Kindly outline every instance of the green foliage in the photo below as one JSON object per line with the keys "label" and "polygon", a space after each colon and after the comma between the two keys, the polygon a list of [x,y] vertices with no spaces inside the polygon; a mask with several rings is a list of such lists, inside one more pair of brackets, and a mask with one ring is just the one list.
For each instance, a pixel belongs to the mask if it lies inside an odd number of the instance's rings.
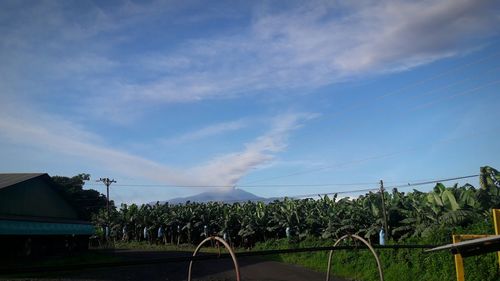
{"label": "green foliage", "polygon": [[[385,280],[411,281],[415,280],[438,281],[456,281],[453,256],[446,252],[427,254],[420,249],[378,249],[378,253],[383,267]],[[359,249],[334,251],[332,263],[332,274],[349,279],[369,281],[378,281],[378,274],[375,260],[372,255],[364,246],[360,246]],[[466,280],[479,280],[494,281],[500,278],[497,271],[498,265],[495,253],[464,259]],[[444,242],[449,243],[451,239],[451,233],[460,234],[482,233],[491,235],[492,231],[491,221],[482,221],[473,224],[468,227],[442,228],[435,229],[432,234],[437,236],[427,240],[419,238],[406,239],[405,243],[412,244],[427,244],[432,242],[439,243]],[[275,255],[269,258],[277,261],[300,265],[321,272],[326,272],[328,259],[328,251],[323,252],[303,253]],[[292,245],[286,238],[277,240],[270,240],[256,244],[256,249],[266,250],[311,247],[319,247],[332,246],[335,241],[322,239],[307,239]]]}
{"label": "green foliage", "polygon": [[55,176],[51,177],[52,181],[55,183],[59,190],[76,208],[80,216],[84,220],[91,220],[92,215],[98,212],[102,209],[106,207],[106,197],[97,191],[92,189],[83,189],[84,182],[90,180],[90,174],[80,174],[72,177]]}
{"label": "green foliage", "polygon": [[[128,206],[124,204],[117,210],[113,208],[111,216],[111,231],[117,239],[124,238],[124,229],[129,240],[142,240],[144,228],[153,237],[160,226],[164,228],[168,242],[196,244],[204,238],[206,226],[210,235],[226,235],[235,246],[250,247],[257,242],[286,237],[285,229],[290,228],[290,240],[299,241],[309,238],[336,239],[346,234],[358,234],[373,242],[378,241],[378,234],[383,224],[382,213],[382,202],[380,194],[371,192],[354,199],[323,196],[317,200],[309,199],[297,200],[288,198],[266,204],[262,202],[252,202],[228,204],[219,202],[201,203],[189,202],[177,205],[161,204],[138,206],[134,204]],[[500,206],[500,189],[495,183],[499,172],[489,167],[481,167],[482,186],[479,190],[468,184],[460,187],[456,185],[449,187],[439,183],[428,193],[416,191],[405,193],[395,189],[385,193],[388,222],[389,238],[394,241],[406,241],[412,238],[438,243],[448,241],[449,234],[457,227],[468,227],[476,222],[488,219],[491,215],[491,208]],[[76,186],[76,193],[80,193],[84,175],[66,179],[65,186]],[[104,225],[107,221],[105,211],[94,217],[96,225]]]}

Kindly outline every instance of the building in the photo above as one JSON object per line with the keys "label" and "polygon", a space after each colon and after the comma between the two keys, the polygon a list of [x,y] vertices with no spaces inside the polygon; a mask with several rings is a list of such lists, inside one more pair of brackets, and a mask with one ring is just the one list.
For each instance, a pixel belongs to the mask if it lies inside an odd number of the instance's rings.
{"label": "building", "polygon": [[88,245],[88,238],[94,233],[94,229],[90,222],[81,220],[76,209],[51,179],[49,175],[44,173],[15,173],[11,174],[0,174],[0,246],[9,252],[19,255],[29,255],[63,251],[70,251],[80,249],[86,249]]}

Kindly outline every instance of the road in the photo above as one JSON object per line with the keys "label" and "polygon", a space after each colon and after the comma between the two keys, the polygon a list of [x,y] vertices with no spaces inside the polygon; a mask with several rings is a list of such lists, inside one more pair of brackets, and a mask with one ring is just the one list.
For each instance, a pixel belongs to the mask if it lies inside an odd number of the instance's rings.
{"label": "road", "polygon": [[[21,280],[97,280],[101,281],[110,280],[127,280],[131,281],[140,280],[153,280],[174,281],[187,280],[188,262],[174,262],[162,264],[154,264],[120,267],[83,269],[75,271],[51,273],[40,276],[31,278],[17,279]],[[325,274],[309,270],[301,267],[263,259],[255,257],[241,257],[237,260],[240,266],[241,280],[250,281],[324,281],[325,279]],[[212,260],[196,261],[193,266],[193,280],[220,281],[236,280],[235,275],[234,267],[231,259],[222,259],[218,260]],[[191,253],[175,252],[122,250],[113,253],[127,260],[144,259],[155,259],[176,256],[185,256]],[[339,279],[330,279],[336,281],[346,281]]]}

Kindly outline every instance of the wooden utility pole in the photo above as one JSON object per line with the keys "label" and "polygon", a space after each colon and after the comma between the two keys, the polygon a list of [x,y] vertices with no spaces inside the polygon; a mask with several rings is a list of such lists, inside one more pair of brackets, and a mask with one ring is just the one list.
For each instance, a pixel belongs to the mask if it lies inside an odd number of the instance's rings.
{"label": "wooden utility pole", "polygon": [[109,192],[109,188],[112,183],[116,183],[117,182],[113,179],[111,180],[108,178],[101,178],[96,182],[102,182],[106,185],[107,191],[107,223],[109,228],[110,218],[110,207]]}
{"label": "wooden utility pole", "polygon": [[385,206],[385,195],[383,183],[383,180],[380,180],[380,191],[382,204],[382,208],[384,225],[384,229],[386,237],[389,237],[388,227],[387,222],[387,218]]}

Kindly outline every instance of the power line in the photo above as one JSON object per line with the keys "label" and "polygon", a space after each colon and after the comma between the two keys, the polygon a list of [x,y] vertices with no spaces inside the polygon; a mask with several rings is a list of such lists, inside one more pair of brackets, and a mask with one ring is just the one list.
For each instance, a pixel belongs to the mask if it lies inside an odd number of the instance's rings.
{"label": "power line", "polygon": [[[372,160],[386,158],[406,152],[406,150],[402,151],[393,152],[385,154],[377,155],[369,157],[356,160],[349,161],[342,163],[338,163],[317,168],[313,169],[299,171],[292,173],[284,175],[265,178],[252,181],[248,183],[253,183],[283,178],[316,172],[328,169],[335,167],[339,167],[346,166],[351,164],[360,163]],[[412,150],[414,149],[410,149],[408,150]]]}
{"label": "power line", "polygon": [[490,69],[488,69],[482,72],[478,72],[471,75],[453,83],[446,84],[442,86],[422,92],[419,92],[412,96],[412,98],[431,95],[429,94],[446,89],[457,85],[462,84],[465,82],[472,80],[473,76],[475,79],[477,76],[482,77],[486,74],[490,73],[491,72],[497,71],[500,69],[500,65]]}
{"label": "power line", "polygon": [[[345,186],[373,185],[377,182],[361,182],[357,183],[330,183],[308,184],[273,184],[251,185],[183,185],[161,184],[115,184],[112,186],[119,187],[156,187],[187,188],[231,188],[236,187],[240,188],[259,187],[322,187]],[[98,185],[90,184],[92,186],[96,186]]]}
{"label": "power line", "polygon": [[[339,194],[351,194],[355,193],[368,192],[377,191],[380,189],[376,188],[371,188],[369,189],[359,189],[355,190],[341,191],[325,193],[304,194],[304,195],[291,196],[288,198],[298,198],[296,199],[303,198],[320,197],[325,196]],[[283,198],[285,197],[281,197],[279,198]]]}
{"label": "power line", "polygon": [[[313,193],[298,195],[287,196],[266,198],[264,199],[235,200],[224,200],[223,203],[230,203],[253,202],[264,201],[268,202],[277,200],[281,200],[287,198],[294,199],[298,199],[318,197],[333,195],[344,194],[351,194],[365,192],[376,192],[380,190],[380,188],[370,188],[366,189],[360,189],[339,191],[335,192],[321,193]],[[414,186],[418,186],[436,183],[446,182],[456,180],[471,178],[480,176],[476,174],[474,175],[463,176],[459,177],[447,178],[415,183],[409,183],[405,185],[400,185],[388,186],[384,188],[404,188]]]}
{"label": "power line", "polygon": [[[240,188],[245,187],[324,187],[345,186],[374,185],[379,184],[375,182],[362,182],[358,183],[335,183],[313,184],[275,184],[253,185],[240,185],[236,186],[220,185],[175,185],[131,184],[116,184],[113,186],[134,187],[193,187],[226,188],[232,188],[236,187]],[[441,179],[431,179],[420,182],[409,183],[416,180],[402,181],[388,181],[385,183],[406,183],[406,184],[387,186],[384,188],[400,188],[414,186],[424,185],[433,183],[444,182],[475,177],[479,177],[479,173],[474,175]],[[316,193],[294,196],[292,197],[304,197],[320,195],[342,194],[349,193],[354,193],[374,191],[378,190],[378,188],[368,188],[366,189],[359,189],[349,190],[327,193]],[[285,197],[277,197],[281,199]],[[90,200],[97,200],[95,199],[87,199]]]}
{"label": "power line", "polygon": [[423,84],[427,82],[432,81],[447,75],[463,68],[467,68],[468,67],[490,59],[500,55],[500,52],[494,52],[491,54],[489,54],[474,61],[461,64],[439,73],[436,75],[432,76],[422,79],[391,92],[385,94],[381,96],[379,96],[380,99],[383,98],[397,94],[409,88]]}
{"label": "power line", "polygon": [[[458,65],[452,68],[442,72],[430,77],[425,78],[405,86],[401,87],[401,88],[374,98],[376,99],[382,99],[403,92],[408,89],[439,78],[449,74],[463,68],[469,67],[471,66],[488,60],[499,55],[500,55],[500,52],[495,52],[482,57],[477,60]],[[311,170],[300,171],[281,176],[272,177],[258,180],[250,181],[250,183],[259,182],[286,177],[324,170],[330,168],[330,166],[327,166]],[[464,91],[447,98],[452,98],[456,96],[462,95],[479,90],[481,88],[489,86],[496,83],[500,82],[500,80],[497,80],[478,86],[475,88]],[[360,104],[352,106],[351,107],[337,112],[333,115],[338,115],[350,112],[354,109],[358,108],[362,105],[367,103],[365,99],[364,102]],[[362,162],[379,158],[378,157],[365,159]],[[380,158],[384,158],[389,156],[383,156]],[[457,83],[455,81],[452,85]]]}
{"label": "power line", "polygon": [[[461,64],[441,72],[437,74],[414,82],[401,87],[400,88],[375,97],[371,100],[379,100],[402,93],[409,89],[423,84],[427,82],[432,81],[445,76],[458,70],[469,67],[476,64],[483,62],[500,55],[500,52],[494,52],[474,61]],[[363,99],[363,102],[356,104],[351,104],[351,106],[343,109],[332,114],[333,116],[337,116],[346,113],[351,112],[352,110],[361,108],[364,105],[368,103],[368,99]]]}
{"label": "power line", "polygon": [[[425,185],[429,184],[445,182],[463,179],[471,178],[481,176],[478,174],[474,174],[476,175],[472,175],[457,177],[449,178],[433,180],[429,181],[413,183],[408,183],[405,185],[386,186],[385,189],[390,188],[401,188],[408,187]],[[369,189],[362,189],[342,191],[337,192],[323,193],[308,194],[304,195],[292,196],[295,198],[302,198],[318,196],[326,195],[343,194],[357,193],[362,192],[378,191],[381,189],[377,188],[373,188]]]}
{"label": "power line", "polygon": [[429,184],[445,182],[463,179],[471,178],[481,176],[478,174],[474,174],[476,175],[463,176],[459,177],[449,178],[444,179],[436,180],[421,182],[413,183],[409,183],[406,185],[400,185],[390,186],[386,188],[403,188],[408,187],[425,185]]}
{"label": "power line", "polygon": [[[277,200],[282,200],[286,198],[295,199],[311,198],[318,197],[334,195],[343,194],[352,194],[364,192],[376,192],[380,190],[379,186],[378,188],[374,188],[347,190],[324,193],[312,193],[306,194],[276,197],[254,199],[240,200],[223,200],[222,203],[233,203],[256,202],[271,202]],[[410,183],[411,181],[404,185],[398,185],[388,186],[384,188],[406,188],[414,186],[420,186],[429,184],[445,182],[476,177],[481,176],[478,174],[473,175],[463,176],[448,178],[439,179],[424,181],[420,182]],[[357,183],[346,183],[343,185],[354,185]],[[305,187],[313,185],[311,185],[301,185]],[[374,185],[376,184],[370,183],[364,183]]]}
{"label": "power line", "polygon": [[[280,200],[286,198],[297,199],[317,197],[340,194],[350,194],[364,192],[376,192],[380,190],[380,188],[370,188],[366,189],[347,190],[334,192],[322,193],[314,193],[298,195],[278,197],[273,197],[265,199],[264,201]],[[413,183],[409,183],[406,185],[392,186],[388,186],[384,188],[395,188],[402,187],[419,186],[434,183],[446,182],[450,181],[463,179],[477,177],[480,175],[478,174],[472,175],[457,177],[440,179],[422,182]],[[232,203],[254,201],[263,201],[260,199],[255,200],[229,200],[223,201],[226,203]]]}
{"label": "power line", "polygon": [[441,101],[464,95],[470,94],[476,92],[481,89],[487,87],[500,83],[500,78],[496,80],[490,81],[486,83],[482,84],[473,88],[450,95],[438,98],[434,100],[420,105],[414,108],[413,110],[415,110],[429,106]]}
{"label": "power line", "polygon": [[490,128],[489,130],[476,132],[471,133],[462,135],[458,137],[444,139],[423,145],[414,146],[409,148],[384,154],[376,155],[369,157],[356,160],[339,163],[331,165],[327,165],[314,169],[304,170],[284,175],[277,176],[273,177],[263,178],[257,180],[251,181],[248,184],[271,180],[276,179],[284,178],[293,176],[317,172],[324,170],[330,169],[336,167],[341,167],[357,163],[361,163],[372,160],[388,158],[401,154],[412,151],[420,150],[437,144],[441,144],[453,142],[467,137],[486,134],[490,134],[500,128]]}
{"label": "power line", "polygon": [[[371,188],[367,189],[362,189],[339,191],[335,192],[323,193],[314,193],[299,195],[279,197],[275,197],[269,198],[264,201],[277,200],[287,198],[296,199],[318,197],[331,195],[342,194],[350,194],[364,192],[375,192],[380,190],[380,188]],[[419,186],[428,184],[446,182],[450,181],[463,179],[477,177],[480,175],[476,174],[472,175],[457,177],[440,179],[422,182],[413,183],[409,183],[406,185],[388,186],[384,188],[401,188],[415,186]],[[234,203],[239,202],[256,201],[260,200],[233,200],[231,201],[223,201],[226,202],[232,202]]]}

